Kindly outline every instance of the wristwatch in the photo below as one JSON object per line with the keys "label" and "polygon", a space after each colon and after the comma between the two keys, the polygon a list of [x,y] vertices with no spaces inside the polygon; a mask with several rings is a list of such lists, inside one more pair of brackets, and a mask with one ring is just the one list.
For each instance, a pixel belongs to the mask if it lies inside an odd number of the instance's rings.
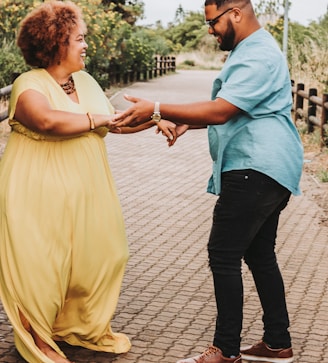
{"label": "wristwatch", "polygon": [[156,122],[160,122],[161,118],[160,109],[160,102],[155,102],[154,111],[153,115],[151,116],[152,120]]}

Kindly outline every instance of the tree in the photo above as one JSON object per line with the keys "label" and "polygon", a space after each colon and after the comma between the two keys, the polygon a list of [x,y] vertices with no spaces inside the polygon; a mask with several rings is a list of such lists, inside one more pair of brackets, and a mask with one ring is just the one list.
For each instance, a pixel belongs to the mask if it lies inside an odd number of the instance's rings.
{"label": "tree", "polygon": [[[285,8],[286,0],[259,0],[254,7],[255,12],[260,21],[265,24],[268,23],[274,23],[284,14]],[[288,8],[290,8],[291,4],[291,0],[288,3]]]}
{"label": "tree", "polygon": [[34,6],[33,0],[22,1],[12,0],[2,0],[0,3],[0,40],[14,41],[16,37],[17,31],[20,21],[24,18],[28,11],[30,11]]}
{"label": "tree", "polygon": [[200,40],[206,34],[203,14],[199,12],[189,12],[186,16],[183,22],[176,25],[172,25],[165,33],[165,35],[174,45],[190,49],[195,49]]}
{"label": "tree", "polygon": [[[259,0],[255,6],[254,9],[257,15],[281,15],[281,10],[285,8],[285,0]],[[291,0],[288,3],[289,9],[291,5]]]}
{"label": "tree", "polygon": [[105,8],[109,8],[113,11],[121,14],[124,21],[128,22],[129,24],[134,25],[138,19],[138,18],[142,18],[142,17],[144,13],[144,4],[142,0],[101,0],[101,3]]}
{"label": "tree", "polygon": [[179,4],[179,6],[176,11],[175,14],[175,22],[180,23],[184,21],[185,17],[185,15],[186,15],[184,10],[181,4]]}

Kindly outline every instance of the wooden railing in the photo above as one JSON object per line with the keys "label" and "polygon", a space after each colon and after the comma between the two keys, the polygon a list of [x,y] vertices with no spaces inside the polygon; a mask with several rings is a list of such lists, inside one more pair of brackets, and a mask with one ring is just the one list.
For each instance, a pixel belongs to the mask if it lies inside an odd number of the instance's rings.
{"label": "wooden railing", "polygon": [[0,89],[0,122],[4,120],[8,117],[8,108],[9,98],[11,93],[12,85],[10,85]]}
{"label": "wooden railing", "polygon": [[[317,89],[311,87],[307,93],[305,90],[304,83],[300,83],[295,86],[292,82],[294,121],[297,125],[297,121],[301,119],[305,121],[307,125],[307,132],[312,133],[316,127],[320,127],[320,147],[327,146],[327,135],[325,135],[325,130],[327,126],[328,118],[328,93],[324,93],[321,97],[318,96]],[[306,105],[304,104],[304,100],[307,100]]]}
{"label": "wooden railing", "polygon": [[170,72],[174,72],[176,69],[176,58],[171,56],[156,56],[153,60],[153,64],[147,67],[136,64],[127,69],[115,60],[111,63],[108,69],[103,71],[108,73],[109,82],[109,86],[120,84],[126,84],[135,82],[140,81],[146,81],[157,77],[162,76]]}

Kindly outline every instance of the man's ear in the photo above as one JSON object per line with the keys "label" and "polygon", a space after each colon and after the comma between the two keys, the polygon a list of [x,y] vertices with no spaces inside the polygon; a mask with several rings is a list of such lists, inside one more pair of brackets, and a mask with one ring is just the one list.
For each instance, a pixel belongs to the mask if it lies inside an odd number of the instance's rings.
{"label": "man's ear", "polygon": [[241,20],[243,16],[243,14],[241,10],[242,9],[240,9],[236,7],[231,10],[231,14],[233,18],[234,22],[239,23]]}

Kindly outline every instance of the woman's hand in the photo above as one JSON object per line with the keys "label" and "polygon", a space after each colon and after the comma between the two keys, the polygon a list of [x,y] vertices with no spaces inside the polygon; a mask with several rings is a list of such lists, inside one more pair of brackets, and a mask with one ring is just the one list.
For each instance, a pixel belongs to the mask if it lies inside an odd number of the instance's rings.
{"label": "woman's hand", "polygon": [[176,126],[177,125],[172,122],[167,120],[162,119],[155,125],[157,126],[156,133],[158,134],[161,132],[163,136],[166,136],[167,138],[168,145],[169,147],[173,145],[177,139]]}
{"label": "woman's hand", "polygon": [[190,127],[190,125],[183,124],[180,124],[176,125],[176,128],[177,138],[183,135]]}
{"label": "woman's hand", "polygon": [[109,131],[109,132],[118,134],[122,133],[121,128],[116,126],[115,117],[115,115],[110,115],[106,125],[105,126]]}

